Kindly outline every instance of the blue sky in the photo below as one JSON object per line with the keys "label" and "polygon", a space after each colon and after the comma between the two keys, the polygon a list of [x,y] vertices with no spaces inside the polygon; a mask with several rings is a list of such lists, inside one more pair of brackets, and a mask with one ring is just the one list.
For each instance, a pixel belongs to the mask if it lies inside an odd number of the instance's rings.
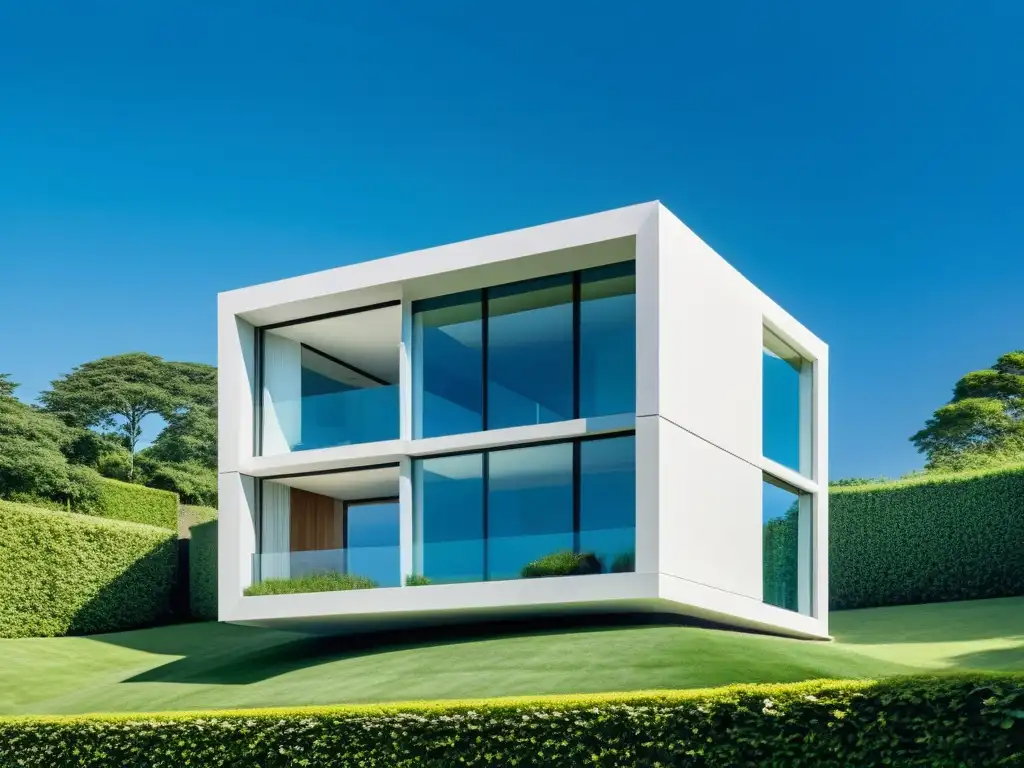
{"label": "blue sky", "polygon": [[1024,142],[1022,4],[1018,2],[696,3],[519,2],[507,8],[472,2],[304,3],[214,1],[55,3],[0,4],[0,371],[11,373],[29,399],[73,365],[108,354],[140,349],[174,359],[215,362],[214,308],[217,291],[417,248],[659,198],[713,247],[832,346],[832,475],[898,475],[921,464],[907,438],[946,399],[956,378],[1024,344]]}

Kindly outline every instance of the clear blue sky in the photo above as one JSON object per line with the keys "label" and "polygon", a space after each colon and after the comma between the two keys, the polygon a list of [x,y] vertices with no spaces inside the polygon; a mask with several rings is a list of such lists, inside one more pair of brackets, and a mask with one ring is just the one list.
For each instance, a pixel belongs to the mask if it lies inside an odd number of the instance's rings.
{"label": "clear blue sky", "polygon": [[504,13],[491,3],[398,0],[386,3],[151,0],[83,3],[35,1],[0,4],[0,371],[11,373],[29,399],[71,366],[104,355],[140,349],[174,359],[215,362],[214,298],[218,291],[417,248],[659,198],[721,254],[832,346],[832,476],[900,474],[921,464],[907,438],[946,399],[956,378],[1024,344],[1024,45],[1024,2],[1004,2],[710,3],[516,2]]}

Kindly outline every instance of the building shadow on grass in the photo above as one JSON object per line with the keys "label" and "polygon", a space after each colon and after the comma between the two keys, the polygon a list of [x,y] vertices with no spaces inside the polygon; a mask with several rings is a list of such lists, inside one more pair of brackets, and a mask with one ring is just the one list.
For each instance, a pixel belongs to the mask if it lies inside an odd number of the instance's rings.
{"label": "building shadow on grass", "polygon": [[[620,615],[578,616],[464,624],[408,630],[395,630],[344,636],[311,636],[219,624],[195,624],[161,630],[163,638],[154,642],[142,632],[100,636],[95,639],[158,653],[181,655],[180,659],[145,671],[125,681],[236,685],[247,685],[325,663],[362,657],[410,648],[424,648],[501,638],[601,632],[626,627],[659,626],[681,626],[728,629],[710,623],[679,616],[654,614],[624,614]],[[192,634],[167,631],[192,628]],[[182,643],[175,647],[175,634]]]}
{"label": "building shadow on grass", "polygon": [[1016,638],[1017,644],[1012,647],[973,652],[956,656],[949,660],[953,665],[959,668],[999,672],[1024,672],[1024,637]]}

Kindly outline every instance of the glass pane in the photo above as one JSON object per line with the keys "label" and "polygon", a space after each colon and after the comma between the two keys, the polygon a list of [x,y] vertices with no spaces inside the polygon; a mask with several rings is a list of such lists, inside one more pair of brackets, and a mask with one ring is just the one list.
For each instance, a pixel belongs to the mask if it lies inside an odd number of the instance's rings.
{"label": "glass pane", "polygon": [[[262,455],[275,455],[302,450],[396,439],[399,433],[398,346],[400,335],[400,307],[383,309],[292,325],[262,332]],[[367,336],[373,339],[372,346],[365,343]]]}
{"label": "glass pane", "polygon": [[400,586],[399,531],[399,506],[397,500],[384,502],[370,503],[349,503],[346,507],[348,564],[349,573],[370,578],[383,587]]}
{"label": "glass pane", "polygon": [[490,429],[552,422],[573,419],[573,323],[571,274],[489,289],[488,293],[487,406],[487,425]]}
{"label": "glass pane", "polygon": [[420,438],[479,431],[483,429],[483,378],[482,304],[480,290],[415,303],[413,327],[414,373],[414,436]]}
{"label": "glass pane", "polygon": [[635,412],[635,338],[635,262],[624,263],[584,271],[581,276],[580,297],[580,416],[585,417]]}
{"label": "glass pane", "polygon": [[763,486],[762,518],[763,528],[763,601],[788,610],[810,613],[811,563],[810,497],[765,480]]}
{"label": "glass pane", "polygon": [[543,556],[573,549],[573,448],[571,443],[549,445],[490,452],[488,459],[488,521],[487,566],[489,579],[518,579],[525,565]]}
{"label": "glass pane", "polygon": [[469,454],[457,456],[418,460],[414,464],[414,573],[428,577],[435,584],[484,580],[483,499],[483,454]]}
{"label": "glass pane", "polygon": [[632,572],[635,568],[635,440],[633,436],[586,441],[580,443],[580,524],[579,545],[581,553],[595,553],[605,572]]}
{"label": "glass pane", "polygon": [[810,476],[810,406],[810,379],[812,366],[790,347],[766,330],[763,352],[763,456],[806,475]]}

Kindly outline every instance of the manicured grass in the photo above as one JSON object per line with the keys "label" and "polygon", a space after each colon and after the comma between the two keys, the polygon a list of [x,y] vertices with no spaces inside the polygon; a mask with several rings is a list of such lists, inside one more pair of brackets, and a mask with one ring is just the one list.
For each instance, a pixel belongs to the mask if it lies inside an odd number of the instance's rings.
{"label": "manicured grass", "polygon": [[207,623],[185,625],[81,638],[0,640],[0,713],[67,713],[109,711],[147,711],[483,697],[514,695],[708,687],[739,682],[787,682],[818,678],[859,678],[951,669],[1024,670],[1024,597],[961,603],[861,610],[832,614],[833,643],[813,642],[683,626],[644,626],[549,630],[497,636],[423,639],[410,631],[399,645],[364,639],[314,638],[296,634]]}
{"label": "manicured grass", "polygon": [[359,589],[369,589],[379,586],[373,580],[363,576],[343,574],[335,572],[323,572],[306,576],[287,579],[265,579],[245,589],[245,594],[249,596],[286,594],[300,594],[317,592],[344,591]]}

